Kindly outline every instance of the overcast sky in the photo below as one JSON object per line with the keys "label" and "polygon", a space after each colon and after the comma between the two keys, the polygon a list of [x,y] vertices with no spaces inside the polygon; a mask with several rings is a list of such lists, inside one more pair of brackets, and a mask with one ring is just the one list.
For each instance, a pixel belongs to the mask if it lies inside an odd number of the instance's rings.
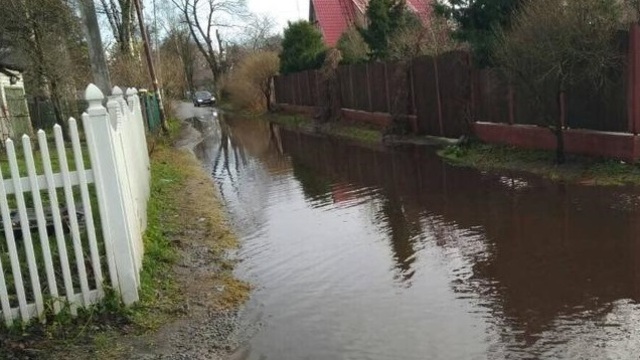
{"label": "overcast sky", "polygon": [[282,32],[288,21],[294,21],[300,19],[308,19],[309,7],[309,0],[246,0],[250,11],[257,13],[267,14],[274,18],[277,22],[278,32]]}

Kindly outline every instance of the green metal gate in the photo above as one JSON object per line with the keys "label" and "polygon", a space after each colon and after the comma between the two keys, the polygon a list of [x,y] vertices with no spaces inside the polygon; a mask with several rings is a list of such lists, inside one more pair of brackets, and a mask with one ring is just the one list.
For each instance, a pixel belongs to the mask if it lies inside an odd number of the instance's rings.
{"label": "green metal gate", "polygon": [[143,110],[143,114],[145,118],[147,130],[152,133],[158,133],[161,127],[159,104],[156,93],[150,92],[142,92],[140,97]]}

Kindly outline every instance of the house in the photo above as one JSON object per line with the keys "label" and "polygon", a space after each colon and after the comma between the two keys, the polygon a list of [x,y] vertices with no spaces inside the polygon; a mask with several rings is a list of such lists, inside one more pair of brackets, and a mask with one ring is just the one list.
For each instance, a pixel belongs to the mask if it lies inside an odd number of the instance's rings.
{"label": "house", "polygon": [[3,145],[7,138],[23,134],[32,134],[31,122],[24,87],[23,74],[24,68],[14,61],[9,57],[3,57],[0,61],[0,139]]}
{"label": "house", "polygon": [[[365,23],[368,0],[310,0],[310,6],[309,21],[317,26],[321,32],[326,45],[332,47],[336,45],[341,35],[352,26]],[[423,22],[427,22],[432,14],[431,0],[406,0],[407,6],[409,10],[417,14]]]}

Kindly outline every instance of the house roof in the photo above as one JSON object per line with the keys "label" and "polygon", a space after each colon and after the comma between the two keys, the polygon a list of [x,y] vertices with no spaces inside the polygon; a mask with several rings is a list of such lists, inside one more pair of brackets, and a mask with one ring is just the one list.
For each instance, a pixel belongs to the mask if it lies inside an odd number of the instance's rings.
{"label": "house roof", "polygon": [[329,46],[335,46],[343,32],[345,32],[351,24],[352,19],[355,15],[355,9],[352,0],[310,0],[314,9],[318,27],[322,33],[324,41]]}
{"label": "house roof", "polygon": [[[365,13],[369,0],[310,0],[318,26],[322,33],[325,43],[329,46],[335,46],[343,33],[351,26],[353,26],[356,19]],[[430,0],[407,0],[407,5],[410,10],[418,14],[421,19],[425,22],[429,20],[432,11],[430,4]]]}

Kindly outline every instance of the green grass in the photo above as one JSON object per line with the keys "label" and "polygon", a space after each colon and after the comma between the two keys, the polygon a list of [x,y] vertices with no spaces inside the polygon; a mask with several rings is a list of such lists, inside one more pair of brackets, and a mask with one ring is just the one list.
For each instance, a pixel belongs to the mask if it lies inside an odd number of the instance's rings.
{"label": "green grass", "polygon": [[[382,142],[382,134],[379,130],[363,126],[359,126],[351,124],[335,123],[330,123],[320,127],[319,131],[327,135],[348,139],[371,144],[378,144]],[[266,119],[286,127],[299,130],[310,131],[314,130],[314,121],[307,116],[302,115],[268,114]]]}
{"label": "green grass", "polygon": [[462,146],[449,146],[439,151],[439,155],[451,164],[477,168],[485,170],[505,170],[529,172],[553,180],[590,185],[616,186],[627,185],[640,185],[640,164],[629,164],[616,160],[592,158],[579,156],[568,155],[566,164],[559,165],[555,164],[555,152],[549,151],[521,149],[509,146],[472,143]]}

